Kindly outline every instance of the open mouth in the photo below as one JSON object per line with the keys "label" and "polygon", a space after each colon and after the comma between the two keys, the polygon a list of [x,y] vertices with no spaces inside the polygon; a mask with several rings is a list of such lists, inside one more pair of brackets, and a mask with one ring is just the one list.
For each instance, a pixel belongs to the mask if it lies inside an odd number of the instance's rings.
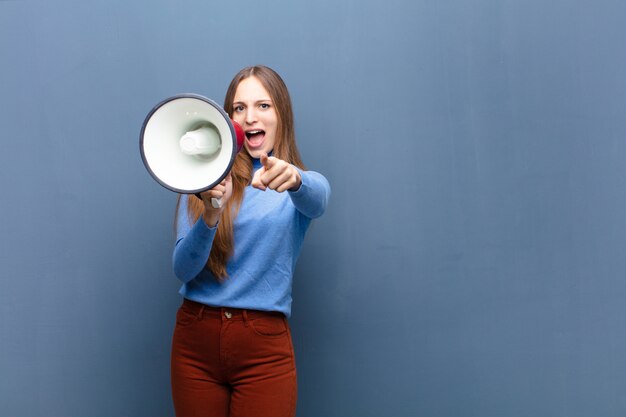
{"label": "open mouth", "polygon": [[246,137],[249,145],[253,147],[257,147],[261,145],[263,141],[265,135],[265,131],[261,130],[252,130],[246,132]]}

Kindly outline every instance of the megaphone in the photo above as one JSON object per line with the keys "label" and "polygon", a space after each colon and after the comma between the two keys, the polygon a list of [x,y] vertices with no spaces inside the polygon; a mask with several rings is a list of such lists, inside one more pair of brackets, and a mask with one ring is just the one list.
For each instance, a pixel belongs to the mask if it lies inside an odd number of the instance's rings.
{"label": "megaphone", "polygon": [[[211,189],[222,181],[229,173],[237,155],[243,145],[245,134],[241,126],[232,120],[224,110],[211,99],[195,94],[180,94],[168,98],[157,104],[148,114],[144,121],[140,136],[140,150],[143,163],[150,174],[161,186],[178,193],[193,194],[199,197],[201,192]],[[221,201],[212,198],[212,205],[216,208],[221,207]]]}

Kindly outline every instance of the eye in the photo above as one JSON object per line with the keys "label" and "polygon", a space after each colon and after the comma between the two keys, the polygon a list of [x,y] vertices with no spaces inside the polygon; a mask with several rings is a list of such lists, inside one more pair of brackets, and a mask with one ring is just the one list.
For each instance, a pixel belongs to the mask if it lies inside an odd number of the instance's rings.
{"label": "eye", "polygon": [[262,109],[265,110],[270,108],[271,107],[269,103],[262,103],[258,106]]}
{"label": "eye", "polygon": [[239,113],[243,111],[244,110],[244,106],[240,105],[238,105],[234,107],[234,111]]}

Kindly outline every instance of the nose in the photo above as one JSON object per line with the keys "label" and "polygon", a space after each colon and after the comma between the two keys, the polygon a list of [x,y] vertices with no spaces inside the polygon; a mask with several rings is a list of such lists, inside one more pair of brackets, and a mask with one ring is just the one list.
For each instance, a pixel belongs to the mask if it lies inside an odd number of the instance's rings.
{"label": "nose", "polygon": [[253,124],[257,121],[257,117],[256,110],[252,107],[251,107],[246,110],[245,119],[245,123],[249,125]]}

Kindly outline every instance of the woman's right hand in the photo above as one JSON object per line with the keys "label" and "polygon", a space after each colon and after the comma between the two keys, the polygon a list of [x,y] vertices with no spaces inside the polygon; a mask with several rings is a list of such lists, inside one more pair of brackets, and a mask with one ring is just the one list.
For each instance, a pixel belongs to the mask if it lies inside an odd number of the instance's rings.
{"label": "woman's right hand", "polygon": [[[219,220],[220,216],[232,194],[232,178],[230,172],[227,177],[222,182],[211,189],[201,193],[200,195],[204,204],[204,210],[203,217],[206,223],[210,227],[215,227]],[[219,208],[214,208],[211,199],[220,199],[221,204]]]}

